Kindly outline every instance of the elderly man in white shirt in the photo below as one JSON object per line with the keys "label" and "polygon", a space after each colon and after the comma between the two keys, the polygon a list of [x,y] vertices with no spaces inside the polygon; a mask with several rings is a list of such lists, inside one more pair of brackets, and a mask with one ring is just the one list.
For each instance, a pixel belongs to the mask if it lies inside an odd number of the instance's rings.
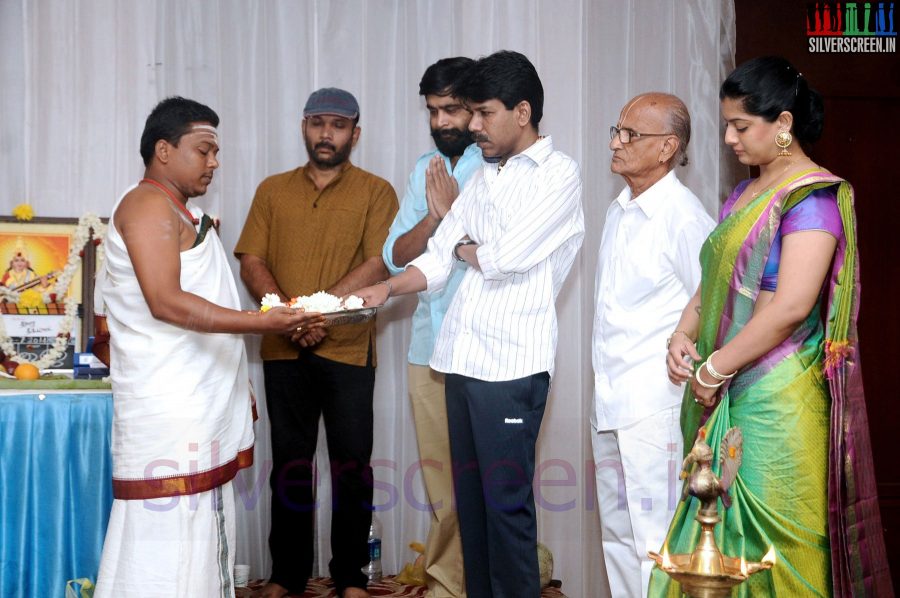
{"label": "elderly man in white shirt", "polygon": [[468,267],[445,317],[429,366],[444,374],[451,449],[468,597],[537,598],[540,594],[535,506],[532,489],[536,444],[553,370],[557,336],[556,299],[584,237],[580,171],[575,161],[553,148],[551,138],[538,135],[544,91],[533,65],[520,53],[501,51],[479,60],[455,88],[455,96],[466,98],[473,113],[469,126],[486,162],[474,172],[420,257],[410,262],[405,271],[377,285],[355,292],[370,305],[380,304],[390,296],[424,290],[439,291],[446,282],[456,259]]}
{"label": "elderly man in white shirt", "polygon": [[660,550],[677,499],[678,485],[677,473],[683,446],[679,417],[682,388],[669,383],[664,365],[668,334],[678,322],[682,310],[700,283],[699,249],[715,224],[694,194],[679,181],[674,171],[676,164],[686,164],[686,151],[690,135],[690,116],[682,100],[669,94],[649,93],[635,97],[622,110],[618,124],[610,129],[611,169],[628,183],[607,211],[599,255],[595,293],[596,308],[593,333],[594,405],[591,420],[595,469],[604,558],[610,587],[616,589],[616,596],[646,597],[652,563],[647,557],[647,550]]}

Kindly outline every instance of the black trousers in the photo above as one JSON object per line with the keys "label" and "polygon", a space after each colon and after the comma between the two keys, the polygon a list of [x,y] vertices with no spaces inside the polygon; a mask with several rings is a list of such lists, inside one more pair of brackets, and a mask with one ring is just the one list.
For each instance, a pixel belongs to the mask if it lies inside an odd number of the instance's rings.
{"label": "black trousers", "polygon": [[532,484],[535,470],[535,449],[549,389],[549,374],[545,372],[512,381],[490,382],[447,373],[445,385],[451,450],[454,467],[454,482],[463,551],[467,594],[469,598],[538,598],[540,594],[536,517]]}
{"label": "black trousers", "polygon": [[[373,399],[375,368],[371,366],[352,366],[323,358],[304,350],[297,360],[264,361],[266,399],[271,429],[273,468],[270,479],[272,491],[272,527],[268,541],[274,563],[270,581],[286,587],[293,593],[302,594],[312,571],[314,552],[314,517],[316,508],[332,508],[331,536],[332,558],[328,566],[339,595],[347,587],[366,587],[367,579],[361,570],[369,561],[367,541],[372,512],[373,480],[370,464],[373,439]],[[331,505],[315,504],[313,471],[320,414],[324,419],[331,468],[333,500]]]}

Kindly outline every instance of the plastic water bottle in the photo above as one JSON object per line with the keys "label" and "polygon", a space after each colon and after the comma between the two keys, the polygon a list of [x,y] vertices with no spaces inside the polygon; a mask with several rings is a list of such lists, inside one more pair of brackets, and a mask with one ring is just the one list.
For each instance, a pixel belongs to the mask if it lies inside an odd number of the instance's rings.
{"label": "plastic water bottle", "polygon": [[381,549],[382,541],[382,527],[380,521],[373,513],[371,524],[368,537],[368,546],[370,561],[363,569],[363,572],[367,577],[369,581],[378,581],[382,579]]}

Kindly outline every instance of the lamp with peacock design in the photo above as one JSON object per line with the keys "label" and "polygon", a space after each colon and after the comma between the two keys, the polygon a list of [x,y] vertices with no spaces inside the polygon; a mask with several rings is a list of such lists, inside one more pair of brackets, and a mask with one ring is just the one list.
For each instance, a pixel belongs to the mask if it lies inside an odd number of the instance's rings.
{"label": "lamp with peacock design", "polygon": [[682,478],[686,476],[690,466],[695,465],[684,488],[682,500],[689,500],[692,495],[702,502],[695,519],[701,524],[700,538],[694,551],[688,554],[669,554],[665,546],[662,554],[648,552],[650,558],[654,560],[659,568],[680,584],[684,593],[692,598],[718,598],[730,595],[732,589],[755,573],[775,566],[774,546],[769,550],[760,562],[748,562],[743,558],[730,557],[721,553],[715,541],[714,528],[721,520],[718,514],[718,502],[721,497],[726,508],[730,506],[727,491],[736,476],[742,460],[742,432],[736,427],[727,431],[720,445],[721,476],[717,477],[711,467],[713,453],[705,438],[705,430],[701,429],[691,451],[685,458],[682,469]]}

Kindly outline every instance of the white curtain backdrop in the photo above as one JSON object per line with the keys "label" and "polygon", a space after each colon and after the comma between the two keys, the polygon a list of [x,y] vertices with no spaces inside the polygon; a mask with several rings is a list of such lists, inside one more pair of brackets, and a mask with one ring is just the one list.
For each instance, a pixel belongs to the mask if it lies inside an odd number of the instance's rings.
{"label": "white curtain backdrop", "polygon": [[[609,172],[608,129],[629,97],[650,90],[673,92],[686,102],[694,119],[689,166],[678,172],[713,214],[732,179],[722,153],[717,94],[718,84],[734,64],[734,17],[732,0],[79,0],[0,0],[0,213],[8,215],[16,204],[29,201],[38,216],[77,216],[89,210],[107,217],[116,197],[143,173],[137,146],[145,118],[157,101],[175,93],[209,104],[220,114],[221,164],[209,193],[198,202],[222,220],[221,236],[227,249],[234,247],[256,186],[263,178],[307,161],[299,127],[302,106],[311,90],[334,85],[355,93],[361,105],[361,139],[352,162],[389,180],[400,193],[415,159],[431,147],[425,109],[416,87],[424,69],[439,58],[458,55],[477,57],[499,49],[519,50],[532,59],[543,81],[546,97],[542,133],[553,135],[555,146],[580,161],[583,174],[587,233],[583,248],[559,300],[560,328],[557,369],[539,443],[537,494],[540,538],[555,554],[555,572],[568,596],[607,596],[594,494],[588,416],[592,398],[591,345],[594,269],[606,207],[624,183]],[[374,460],[378,514],[384,525],[383,563],[386,573],[394,573],[414,557],[406,543],[425,539],[428,522],[406,389],[405,362],[413,300],[395,300],[379,318]],[[267,413],[261,404],[255,467],[238,475],[238,562],[250,563],[254,578],[269,574],[268,548],[270,451]],[[321,444],[316,571],[328,573],[330,497],[323,438]],[[263,398],[257,338],[248,338],[254,384]]]}

